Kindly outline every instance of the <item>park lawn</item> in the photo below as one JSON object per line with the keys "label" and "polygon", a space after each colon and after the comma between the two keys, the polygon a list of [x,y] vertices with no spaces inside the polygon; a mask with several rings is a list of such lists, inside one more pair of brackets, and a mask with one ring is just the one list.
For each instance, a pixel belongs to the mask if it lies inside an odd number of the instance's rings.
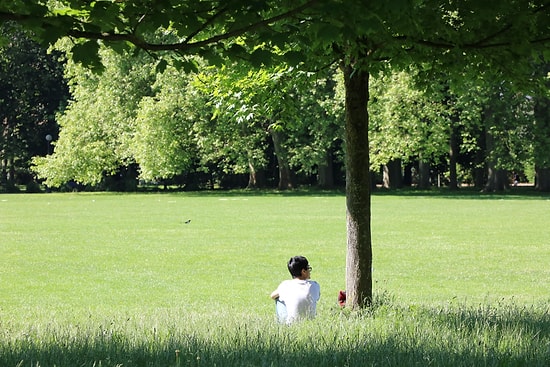
{"label": "park lawn", "polygon": [[544,197],[534,198],[492,196],[442,198],[433,196],[413,197],[392,196],[388,197],[374,197],[372,222],[374,263],[374,278],[382,282],[393,293],[411,302],[440,302],[456,298],[473,303],[512,297],[522,303],[531,303],[549,299],[550,291],[550,234],[547,217],[550,212],[550,200]]}
{"label": "park lawn", "polygon": [[[323,366],[368,364],[373,365],[455,365],[523,365],[517,361],[543,366],[550,355],[549,286],[550,240],[546,218],[550,205],[547,196],[511,196],[467,195],[448,197],[437,195],[374,195],[372,224],[376,307],[363,315],[349,314],[335,307],[337,291],[345,288],[345,198],[340,193],[311,193],[304,195],[263,194],[248,192],[160,193],[136,194],[84,193],[0,196],[0,336],[0,365],[66,366],[73,365],[226,365]],[[267,296],[288,274],[284,263],[294,254],[307,255],[313,267],[313,278],[319,281],[323,290],[316,320],[299,328],[281,328],[273,322],[273,305]]]}
{"label": "park lawn", "polygon": [[281,197],[248,195],[242,196],[207,195],[203,196],[151,194],[138,195],[94,194],[52,194],[31,196],[17,195],[2,196],[1,208],[2,256],[0,267],[2,278],[1,293],[10,296],[2,298],[0,305],[8,309],[47,304],[54,307],[123,309],[149,307],[182,306],[211,308],[212,302],[224,307],[254,306],[256,312],[266,308],[266,298],[282,279],[287,278],[286,262],[290,256],[300,253],[309,256],[323,282],[331,282],[334,289],[344,287],[343,265],[345,260],[345,213],[342,196]]}

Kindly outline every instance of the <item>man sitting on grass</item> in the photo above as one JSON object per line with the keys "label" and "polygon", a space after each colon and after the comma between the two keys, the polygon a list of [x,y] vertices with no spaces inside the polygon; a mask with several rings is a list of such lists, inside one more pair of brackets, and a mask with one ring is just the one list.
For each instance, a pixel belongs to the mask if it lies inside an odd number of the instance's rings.
{"label": "man sitting on grass", "polygon": [[289,324],[302,319],[311,319],[315,317],[316,313],[316,304],[320,297],[320,285],[315,281],[310,280],[311,272],[312,269],[305,257],[301,256],[295,256],[290,259],[288,263],[288,269],[293,278],[290,280],[284,280],[271,295],[272,299],[276,300],[277,315],[280,322]]}

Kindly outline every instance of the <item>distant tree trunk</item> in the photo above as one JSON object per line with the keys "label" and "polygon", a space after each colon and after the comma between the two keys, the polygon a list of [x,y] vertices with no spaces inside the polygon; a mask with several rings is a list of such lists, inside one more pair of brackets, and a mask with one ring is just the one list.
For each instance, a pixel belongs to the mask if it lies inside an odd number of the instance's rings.
{"label": "distant tree trunk", "polygon": [[407,163],[409,164],[406,164],[404,169],[403,172],[403,177],[402,182],[403,186],[408,187],[412,186],[412,182],[413,180],[412,176],[413,168],[414,167],[412,163]]}
{"label": "distant tree trunk", "polygon": [[391,188],[391,178],[389,170],[389,167],[386,165],[385,164],[382,168],[382,187],[389,189]]}
{"label": "distant tree trunk", "polygon": [[484,162],[484,150],[480,149],[475,155],[475,159],[473,172],[474,186],[477,188],[483,188],[486,181],[485,179],[487,170],[486,164]]}
{"label": "distant tree trunk", "polygon": [[486,137],[485,141],[489,159],[487,161],[487,182],[485,186],[484,191],[490,192],[499,191],[504,191],[508,186],[507,171],[496,168],[496,165],[490,153],[494,147],[494,139],[492,135],[489,131],[486,131]]}
{"label": "distant tree trunk", "polygon": [[459,152],[458,140],[457,137],[458,133],[456,128],[452,126],[451,131],[450,138],[449,163],[449,189],[453,191],[458,189],[457,166],[457,159]]}
{"label": "distant tree trunk", "polygon": [[478,149],[475,153],[474,158],[472,173],[473,176],[474,186],[479,189],[483,189],[486,181],[486,173],[487,171],[485,155],[486,153],[485,133],[483,129],[478,135],[476,141]]}
{"label": "distant tree trunk", "polygon": [[6,159],[2,159],[1,161],[0,180],[0,184],[4,185],[7,184],[7,178],[8,180],[7,171],[7,161]]}
{"label": "distant tree trunk", "polygon": [[375,191],[377,188],[377,176],[376,172],[372,171],[370,173],[370,180],[371,186],[370,184],[371,190],[371,191]]}
{"label": "distant tree trunk", "polygon": [[273,129],[269,129],[272,139],[274,145],[274,149],[277,160],[278,166],[279,175],[278,190],[285,190],[294,188],[292,174],[288,160],[287,153],[285,149],[282,144],[283,138],[282,133]]}
{"label": "distant tree trunk", "polygon": [[347,306],[353,309],[370,305],[372,301],[372,252],[370,220],[371,216],[371,191],[369,164],[369,140],[368,131],[369,119],[367,110],[369,94],[369,73],[353,67],[353,65],[345,64],[342,68],[344,76],[346,96],[345,101],[346,118],[345,122],[346,154],[346,198],[347,220],[347,243],[346,274]]}
{"label": "distant tree trunk", "polygon": [[9,161],[9,181],[14,184],[16,183],[16,171],[15,160],[12,156]]}
{"label": "distant tree trunk", "polygon": [[253,188],[257,188],[257,184],[256,171],[254,166],[250,161],[249,164],[249,177],[248,181],[247,188],[251,189]]}
{"label": "distant tree trunk", "polygon": [[265,186],[265,176],[264,171],[260,171],[256,170],[256,168],[253,162],[249,161],[249,176],[247,188],[251,189],[256,188],[260,188]]}
{"label": "distant tree trunk", "polygon": [[536,184],[535,188],[539,191],[546,192],[550,192],[550,168],[540,168],[536,167],[535,169],[536,173]]}
{"label": "distant tree trunk", "polygon": [[[535,117],[535,142],[534,147],[535,171],[536,175],[535,180],[535,187],[538,191],[549,192],[550,190],[550,155],[547,141],[550,134],[550,99],[546,97],[538,97],[535,101],[534,113]],[[550,83],[547,83],[547,87],[550,87]],[[547,71],[550,66],[547,65]]]}
{"label": "distant tree trunk", "polygon": [[494,164],[488,164],[488,178],[487,182],[485,186],[485,191],[490,192],[499,191],[503,191],[508,188],[508,184],[507,171],[494,168]]}
{"label": "distant tree trunk", "polygon": [[384,188],[390,189],[394,188],[394,189],[403,187],[403,178],[401,160],[399,159],[394,159],[383,166],[383,184]]}
{"label": "distant tree trunk", "polygon": [[419,162],[419,178],[418,187],[421,189],[426,189],[430,188],[430,163],[426,161],[421,159]]}
{"label": "distant tree trunk", "polygon": [[325,155],[324,161],[319,164],[318,169],[318,186],[325,189],[330,189],[334,188],[334,176],[333,161],[332,154],[328,150]]}
{"label": "distant tree trunk", "polygon": [[[497,169],[496,166],[495,160],[492,153],[495,145],[494,138],[489,129],[485,128],[485,145],[486,155],[487,177],[487,182],[483,191],[491,192],[496,191],[504,191],[508,186],[507,173],[505,170]],[[488,123],[493,121],[493,112],[491,108],[487,108],[484,112],[483,118],[485,121],[485,126],[489,126]]]}

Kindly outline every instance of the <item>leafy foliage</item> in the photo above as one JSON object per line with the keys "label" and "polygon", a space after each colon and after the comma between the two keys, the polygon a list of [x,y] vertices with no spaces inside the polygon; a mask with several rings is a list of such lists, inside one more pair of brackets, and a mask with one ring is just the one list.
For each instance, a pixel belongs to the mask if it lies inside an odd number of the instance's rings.
{"label": "leafy foliage", "polygon": [[73,180],[80,183],[97,184],[101,181],[105,173],[110,174],[115,173],[119,166],[133,162],[132,149],[132,142],[135,132],[135,119],[139,102],[143,96],[151,93],[150,85],[154,77],[151,73],[151,68],[144,67],[143,61],[137,62],[125,59],[108,50],[103,50],[101,55],[105,68],[104,74],[97,74],[71,62],[68,69],[68,75],[71,79],[71,92],[73,96],[64,114],[57,117],[61,130],[59,138],[55,143],[55,154],[47,157],[38,157],[34,159],[35,169],[40,177],[47,178],[46,184],[50,186],[58,186]]}
{"label": "leafy foliage", "polygon": [[449,131],[449,112],[443,102],[441,93],[429,93],[414,85],[414,76],[412,72],[394,72],[380,75],[373,80],[371,85],[370,122],[370,129],[371,168],[375,171],[380,166],[386,164],[393,159],[402,159],[406,161],[411,157],[421,157],[426,160],[445,154],[448,149]]}
{"label": "leafy foliage", "polygon": [[202,119],[200,106],[203,98],[191,87],[192,75],[183,74],[171,66],[159,74],[153,87],[154,95],[143,97],[139,104],[135,124],[136,130],[131,149],[133,157],[140,168],[140,178],[147,180],[156,180],[162,178],[170,178],[186,171],[197,158],[196,130],[195,125]]}
{"label": "leafy foliage", "polygon": [[57,110],[62,108],[68,94],[67,86],[63,78],[63,67],[60,61],[60,54],[56,52],[49,54],[35,42],[31,40],[23,30],[12,24],[4,24],[0,29],[0,34],[9,42],[0,48],[0,82],[2,86],[0,93],[0,159],[3,163],[0,183],[4,184],[9,178],[10,184],[25,183],[29,180],[28,165],[31,156],[39,154],[46,154],[49,150],[49,143],[45,138],[49,134],[52,138],[58,134],[54,119],[54,115]]}

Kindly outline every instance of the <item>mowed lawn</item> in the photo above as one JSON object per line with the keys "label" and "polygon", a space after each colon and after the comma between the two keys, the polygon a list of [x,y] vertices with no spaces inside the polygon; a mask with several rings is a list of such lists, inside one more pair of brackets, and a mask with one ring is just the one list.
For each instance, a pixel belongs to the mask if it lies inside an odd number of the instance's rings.
{"label": "mowed lawn", "polygon": [[[345,288],[346,225],[345,196],[333,193],[280,194],[276,193],[238,192],[118,194],[92,193],[0,195],[0,366],[105,366],[241,366],[321,367],[348,366],[548,366],[550,355],[550,264],[549,197],[542,195],[423,194],[415,192],[375,194],[372,199],[372,224],[375,303],[371,309],[356,313],[336,306],[337,291]],[[322,285],[317,319],[288,327],[276,324],[270,292],[289,275],[285,265],[290,255],[307,255],[313,268],[313,278]]]}
{"label": "mowed lawn", "polygon": [[[267,295],[289,274],[284,266],[290,256],[301,254],[309,258],[314,269],[313,276],[322,286],[321,311],[334,305],[338,289],[345,289],[345,261],[346,245],[345,198],[341,195],[260,195],[245,192],[222,194],[88,194],[0,195],[0,305],[2,312],[30,310],[36,307],[107,310],[166,307],[188,307],[207,310],[213,307],[241,308],[247,312],[271,312],[273,307]],[[550,300],[550,199],[543,197],[491,196],[465,197],[374,195],[372,202],[372,225],[375,290],[388,292],[401,302],[413,304],[443,303],[453,300],[472,303],[508,299],[527,304]]]}

